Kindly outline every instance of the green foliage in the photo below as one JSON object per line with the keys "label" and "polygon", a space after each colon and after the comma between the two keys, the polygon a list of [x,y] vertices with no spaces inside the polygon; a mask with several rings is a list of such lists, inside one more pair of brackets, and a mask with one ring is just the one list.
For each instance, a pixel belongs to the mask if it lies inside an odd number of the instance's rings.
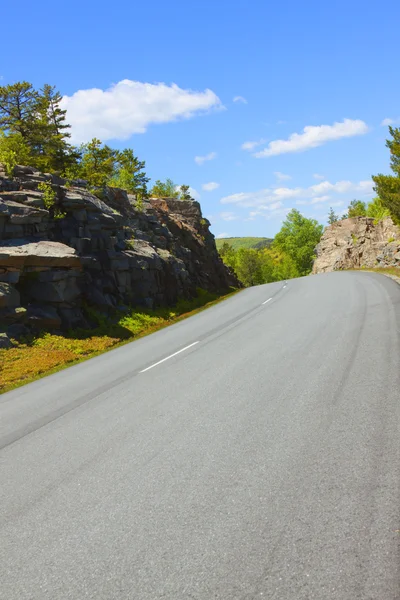
{"label": "green foliage", "polygon": [[48,210],[53,218],[58,219],[65,217],[65,213],[60,210],[56,203],[56,193],[52,187],[51,182],[40,182],[38,185],[38,190],[42,192],[42,197],[45,208]]}
{"label": "green foliage", "polygon": [[65,121],[66,111],[59,108],[62,99],[60,93],[52,86],[45,84],[41,90],[35,91],[29,82],[21,82],[16,84],[0,87],[0,129],[9,135],[20,135],[29,149],[30,163],[41,171],[63,171],[69,166],[77,162],[80,154],[66,141],[70,136],[68,130],[70,126]]}
{"label": "green foliage", "polygon": [[311,272],[314,256],[314,251],[316,246],[319,242],[322,234],[323,228],[316,220],[306,218],[296,209],[292,209],[283,223],[281,230],[276,236],[274,240],[273,247],[278,250],[282,251],[290,257],[295,265],[299,275],[306,275]]}
{"label": "green foliage", "polygon": [[30,83],[24,81],[13,84],[0,87],[0,129],[11,134],[20,134],[28,144],[31,141],[35,122],[35,114],[37,106],[38,94]]}
{"label": "green foliage", "polygon": [[125,149],[116,153],[114,167],[115,172],[108,184],[113,187],[121,188],[132,194],[136,194],[136,204],[137,208],[143,207],[143,199],[148,197],[147,185],[150,180],[146,175],[144,170],[145,166],[145,162],[138,159],[134,154],[132,149]]}
{"label": "green foliage", "polygon": [[171,179],[167,178],[165,182],[157,179],[154,185],[150,191],[150,196],[157,198],[179,198],[179,190],[177,190],[177,187]]}
{"label": "green foliage", "polygon": [[190,193],[190,186],[186,185],[181,185],[179,189],[179,199],[185,201],[193,201],[193,199]]}
{"label": "green foliage", "polygon": [[275,248],[268,249],[240,248],[236,250],[228,243],[224,242],[219,252],[222,259],[225,264],[234,271],[239,280],[247,287],[260,284],[287,279],[299,276],[298,270],[293,260],[285,253]]}
{"label": "green foliage", "polygon": [[242,247],[247,248],[252,248],[259,249],[265,247],[270,247],[273,241],[273,240],[269,238],[257,237],[234,237],[230,238],[215,239],[217,249],[220,250],[223,245],[227,243],[235,250],[236,250]]}
{"label": "green foliage", "polygon": [[1,130],[0,133],[0,162],[4,167],[8,177],[13,177],[14,167],[19,164],[29,164],[31,161],[30,149],[26,143],[23,137],[20,133],[14,133],[6,136]]}
{"label": "green foliage", "polygon": [[386,145],[389,149],[391,159],[390,164],[394,175],[387,175],[379,174],[372,177],[375,184],[375,189],[384,207],[389,210],[392,217],[397,224],[400,224],[400,128],[389,127],[389,131],[392,139],[386,141]]}
{"label": "green foliage", "polygon": [[337,214],[334,211],[332,207],[330,207],[330,209],[328,217],[328,223],[331,225],[339,220],[339,218]]}
{"label": "green foliage", "polygon": [[367,215],[367,207],[365,202],[356,199],[351,201],[349,206],[348,209],[348,218],[353,218]]}
{"label": "green foliage", "polygon": [[102,188],[106,186],[113,176],[115,171],[115,167],[117,160],[117,151],[104,144],[97,138],[93,138],[90,142],[81,145],[80,149],[82,156],[80,164],[80,176],[88,182],[90,186]]}
{"label": "green foliage", "polygon": [[383,219],[390,216],[390,211],[383,205],[382,200],[378,197],[376,197],[368,204],[366,213],[368,217],[373,218],[375,223],[376,224]]}

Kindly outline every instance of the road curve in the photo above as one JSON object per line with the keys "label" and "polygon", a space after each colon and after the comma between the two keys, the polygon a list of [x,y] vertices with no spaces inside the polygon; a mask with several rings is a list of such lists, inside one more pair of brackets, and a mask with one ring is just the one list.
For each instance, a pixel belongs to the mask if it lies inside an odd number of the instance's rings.
{"label": "road curve", "polygon": [[400,600],[400,288],[390,279],[375,274],[343,272],[250,288],[209,310],[138,341],[4,395],[0,399],[0,600],[251,600]]}

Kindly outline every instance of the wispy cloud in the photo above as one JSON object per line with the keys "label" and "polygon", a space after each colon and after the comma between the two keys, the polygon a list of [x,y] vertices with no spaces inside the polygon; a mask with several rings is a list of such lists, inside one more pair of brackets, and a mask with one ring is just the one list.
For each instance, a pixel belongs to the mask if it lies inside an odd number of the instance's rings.
{"label": "wispy cloud", "polygon": [[248,103],[246,99],[242,96],[236,96],[233,98],[233,102],[238,103],[246,104]]}
{"label": "wispy cloud", "polygon": [[385,118],[381,123],[382,126],[387,126],[400,124],[400,117],[396,117],[398,118]]}
{"label": "wispy cloud", "polygon": [[241,145],[241,149],[243,150],[250,151],[254,150],[255,148],[267,142],[266,141],[266,140],[262,138],[262,139],[255,141],[249,141],[245,142]]}
{"label": "wispy cloud", "polygon": [[202,189],[205,191],[210,192],[215,190],[219,188],[220,186],[220,184],[216,182],[210,182],[202,185]]}
{"label": "wispy cloud", "polygon": [[330,141],[364,134],[368,132],[368,127],[364,121],[358,120],[345,119],[341,122],[337,122],[332,125],[308,126],[304,127],[303,132],[291,134],[287,140],[277,140],[271,141],[265,149],[255,154],[256,158],[263,158],[288,153],[302,152],[322,145]]}
{"label": "wispy cloud", "polygon": [[220,233],[215,236],[217,240],[218,239],[221,239],[229,237],[229,234],[227,233]]}
{"label": "wispy cloud", "polygon": [[199,92],[180,88],[175,84],[167,85],[163,83],[152,84],[125,79],[104,90],[95,88],[79,90],[70,96],[64,96],[60,106],[68,111],[68,121],[71,125],[72,139],[74,143],[85,142],[95,137],[105,140],[115,139],[126,140],[134,134],[144,133],[151,124],[171,122],[181,119],[187,119],[199,114],[215,109],[222,108],[222,103],[216,94],[208,89]]}
{"label": "wispy cloud", "polygon": [[313,173],[313,178],[317,180],[324,180],[325,178],[325,176],[321,174],[315,173],[314,175]]}
{"label": "wispy cloud", "polygon": [[252,192],[241,192],[223,197],[220,202],[223,204],[231,204],[243,207],[263,209],[270,210],[269,206],[278,202],[296,199],[298,204],[316,204],[324,202],[330,198],[330,194],[342,194],[357,193],[363,197],[372,195],[373,191],[373,183],[370,179],[356,183],[348,181],[339,181],[335,183],[324,181],[306,188],[296,187],[267,188]]}
{"label": "wispy cloud", "polygon": [[283,172],[276,171],[278,172],[274,172],[275,177],[280,181],[289,180],[293,179],[292,178],[290,175],[282,173]]}
{"label": "wispy cloud", "polygon": [[202,156],[196,156],[194,160],[195,160],[196,164],[200,165],[200,166],[204,164],[204,162],[213,160],[217,157],[217,153],[215,152],[210,152],[209,154]]}
{"label": "wispy cloud", "polygon": [[231,221],[236,220],[239,218],[235,213],[231,212],[221,212],[219,215],[220,218],[225,221]]}

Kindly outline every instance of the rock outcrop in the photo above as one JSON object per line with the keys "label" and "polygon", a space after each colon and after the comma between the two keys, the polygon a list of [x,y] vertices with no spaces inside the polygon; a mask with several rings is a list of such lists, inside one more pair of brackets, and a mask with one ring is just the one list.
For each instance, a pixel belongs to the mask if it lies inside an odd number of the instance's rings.
{"label": "rock outcrop", "polygon": [[[168,198],[147,200],[139,210],[135,197],[120,189],[109,188],[92,194],[81,180],[68,183],[58,176],[40,173],[29,167],[16,167],[13,178],[7,178],[0,168],[0,331],[18,325],[23,327],[64,329],[77,326],[87,326],[82,308],[85,303],[104,311],[133,306],[173,305],[178,299],[194,297],[198,288],[220,293],[240,284],[222,262],[217,252],[214,237],[209,230],[210,223],[202,217],[199,203]],[[55,194],[51,206],[37,186],[44,181]]]}
{"label": "rock outcrop", "polygon": [[358,217],[339,221],[326,228],[319,243],[316,248],[316,259],[313,266],[313,274],[339,270],[357,268],[400,266],[400,229],[389,217],[375,224],[372,218]]}

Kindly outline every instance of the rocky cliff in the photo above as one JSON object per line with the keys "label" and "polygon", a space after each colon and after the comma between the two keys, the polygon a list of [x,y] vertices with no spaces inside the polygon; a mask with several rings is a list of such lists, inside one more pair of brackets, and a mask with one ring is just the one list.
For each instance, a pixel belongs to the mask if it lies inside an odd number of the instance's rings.
{"label": "rocky cliff", "polygon": [[339,221],[326,228],[316,249],[316,258],[313,268],[313,273],[320,273],[352,268],[400,266],[400,228],[396,226],[389,217],[375,224],[372,218],[358,217]]}
{"label": "rocky cliff", "polygon": [[[117,188],[107,188],[99,194],[93,195],[82,180],[68,183],[58,176],[40,173],[29,167],[16,167],[10,180],[0,169],[0,330],[8,329],[16,334],[30,328],[46,328],[63,329],[87,325],[82,308],[85,304],[105,311],[129,305],[151,307],[159,305],[172,305],[180,298],[194,297],[198,287],[213,292],[221,292],[239,284],[219,258],[208,221],[202,217],[200,206],[197,202],[180,201],[175,199],[149,199],[139,211],[135,197]],[[51,204],[37,186],[46,181],[53,198]]]}

